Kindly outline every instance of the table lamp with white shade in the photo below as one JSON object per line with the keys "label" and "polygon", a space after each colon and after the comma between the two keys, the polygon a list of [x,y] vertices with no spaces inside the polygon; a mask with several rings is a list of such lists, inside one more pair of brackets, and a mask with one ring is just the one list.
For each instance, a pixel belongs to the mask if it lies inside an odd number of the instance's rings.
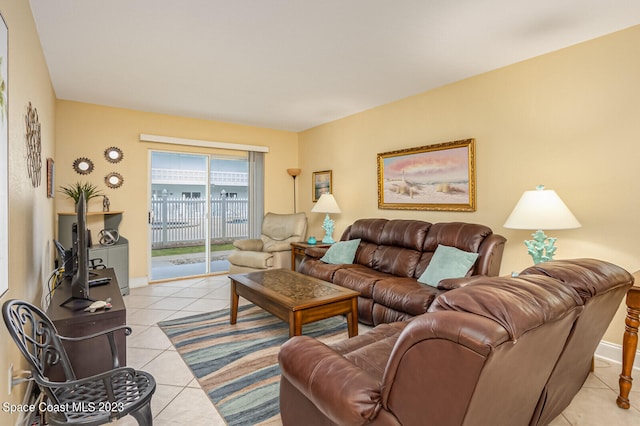
{"label": "table lamp with white shade", "polygon": [[322,226],[325,231],[325,235],[322,240],[323,243],[330,244],[336,243],[335,242],[332,237],[334,226],[334,221],[329,218],[329,213],[342,213],[333,195],[329,193],[326,193],[321,195],[321,196],[311,211],[317,213],[326,213],[326,215]]}
{"label": "table lamp with white shade", "polygon": [[535,264],[552,260],[556,250],[555,243],[557,238],[548,238],[542,230],[550,230],[571,229],[581,227],[580,223],[554,190],[544,189],[544,185],[538,185],[535,190],[525,191],[508,218],[504,225],[505,228],[516,229],[537,230],[532,234],[533,239],[524,242]]}

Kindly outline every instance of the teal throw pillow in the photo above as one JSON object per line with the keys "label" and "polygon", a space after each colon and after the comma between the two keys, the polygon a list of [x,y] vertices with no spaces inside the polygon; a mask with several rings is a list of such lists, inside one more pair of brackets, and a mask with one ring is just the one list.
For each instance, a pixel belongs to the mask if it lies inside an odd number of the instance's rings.
{"label": "teal throw pillow", "polygon": [[335,264],[349,264],[353,263],[357,249],[360,243],[361,239],[353,239],[355,240],[342,241],[334,243],[320,260],[326,263]]}
{"label": "teal throw pillow", "polygon": [[429,264],[423,274],[418,278],[418,282],[435,287],[439,284],[440,280],[448,278],[460,278],[464,277],[476,261],[478,254],[464,251],[451,246],[438,245],[438,246]]}

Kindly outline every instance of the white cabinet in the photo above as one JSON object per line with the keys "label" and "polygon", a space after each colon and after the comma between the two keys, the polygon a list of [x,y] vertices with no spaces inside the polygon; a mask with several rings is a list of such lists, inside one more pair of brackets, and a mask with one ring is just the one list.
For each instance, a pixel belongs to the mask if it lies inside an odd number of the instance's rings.
{"label": "white cabinet", "polygon": [[98,244],[94,244],[90,250],[90,259],[101,259],[103,264],[107,267],[114,269],[122,294],[125,295],[129,294],[129,267],[128,267],[129,251],[128,242],[125,238],[121,237],[116,244],[109,246],[102,246]]}

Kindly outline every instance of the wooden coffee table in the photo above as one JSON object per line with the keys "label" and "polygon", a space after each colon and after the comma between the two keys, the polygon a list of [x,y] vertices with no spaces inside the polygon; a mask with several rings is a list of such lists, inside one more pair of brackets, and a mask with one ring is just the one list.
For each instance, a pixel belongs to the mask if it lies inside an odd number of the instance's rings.
{"label": "wooden coffee table", "polygon": [[346,314],[348,325],[348,333],[351,338],[358,334],[357,298],[360,293],[287,269],[271,269],[263,271],[229,275],[231,282],[231,302],[230,323],[235,325],[237,318],[239,295],[289,324],[289,336],[302,335],[302,325],[342,314]]}

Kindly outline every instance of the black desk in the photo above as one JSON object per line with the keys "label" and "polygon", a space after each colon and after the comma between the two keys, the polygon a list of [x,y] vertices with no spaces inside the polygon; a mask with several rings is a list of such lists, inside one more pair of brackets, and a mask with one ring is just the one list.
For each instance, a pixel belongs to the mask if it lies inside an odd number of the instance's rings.
{"label": "black desk", "polygon": [[[105,300],[110,297],[112,308],[107,310],[99,310],[93,313],[80,309],[74,310],[71,302],[64,306],[59,306],[71,296],[70,282],[65,281],[56,289],[48,309],[47,314],[56,326],[59,334],[68,337],[80,337],[115,327],[126,325],[126,309],[113,268],[91,270],[103,276],[111,276],[111,281],[105,285],[91,287],[89,297],[98,300]],[[77,377],[82,378],[112,369],[112,361],[110,348],[106,336],[82,342],[64,342],[65,348]],[[120,366],[126,366],[126,345],[124,329],[115,334],[119,354]],[[64,376],[58,364],[48,371],[49,379],[54,380],[63,380]]]}

